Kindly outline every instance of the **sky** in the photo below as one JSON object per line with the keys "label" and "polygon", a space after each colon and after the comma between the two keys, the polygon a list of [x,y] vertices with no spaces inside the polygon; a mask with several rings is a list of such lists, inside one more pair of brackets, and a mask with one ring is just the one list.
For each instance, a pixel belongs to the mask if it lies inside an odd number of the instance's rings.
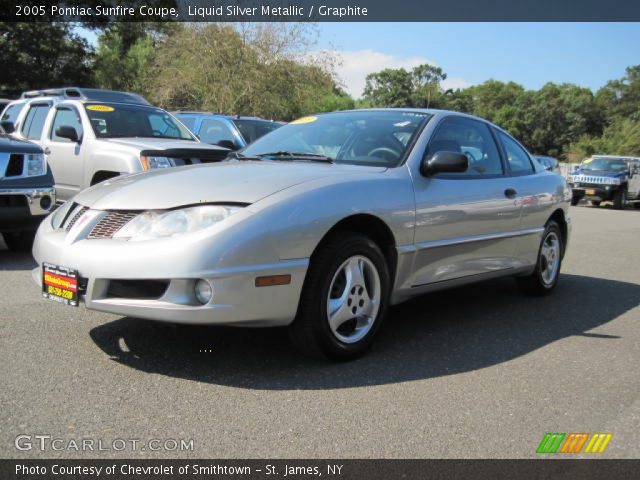
{"label": "sky", "polygon": [[[317,23],[318,42],[314,49],[335,51],[342,61],[336,70],[344,88],[356,99],[361,96],[367,74],[387,68],[409,68],[426,62],[441,67],[448,76],[443,86],[447,88],[460,88],[481,83],[489,79],[518,82],[528,89],[537,89],[550,81],[555,83],[570,82],[596,90],[609,80],[623,77],[627,66],[640,64],[640,23]],[[95,44],[95,34],[81,32]]]}

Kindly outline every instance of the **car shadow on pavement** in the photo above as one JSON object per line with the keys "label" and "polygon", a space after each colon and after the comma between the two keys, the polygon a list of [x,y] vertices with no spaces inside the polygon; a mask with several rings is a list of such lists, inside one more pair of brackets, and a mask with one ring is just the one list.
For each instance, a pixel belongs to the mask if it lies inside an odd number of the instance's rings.
{"label": "car shadow on pavement", "polygon": [[471,371],[511,360],[566,337],[581,335],[594,342],[616,342],[618,337],[604,332],[588,332],[618,317],[639,304],[640,285],[584,276],[563,274],[555,292],[548,297],[534,298],[520,295],[511,279],[503,279],[426,295],[391,309],[372,349],[363,357],[351,362],[335,363],[309,359],[293,350],[283,329],[250,329],[196,326],[177,326],[125,317],[92,329],[90,335],[94,342],[116,362],[142,371],[213,384],[260,390],[327,389],[386,384],[436,377]]}
{"label": "car shadow on pavement", "polygon": [[3,244],[0,241],[0,271],[7,271],[30,270],[36,267],[37,264],[30,253],[25,253],[13,252],[5,248]]}

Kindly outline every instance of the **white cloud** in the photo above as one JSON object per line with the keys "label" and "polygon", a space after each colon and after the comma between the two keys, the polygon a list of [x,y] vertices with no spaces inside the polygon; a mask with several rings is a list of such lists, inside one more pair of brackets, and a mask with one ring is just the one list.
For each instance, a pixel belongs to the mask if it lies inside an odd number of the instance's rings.
{"label": "white cloud", "polygon": [[[344,51],[338,50],[323,52],[336,56],[339,60],[338,64],[335,69],[339,79],[343,84],[346,91],[355,98],[361,97],[365,84],[366,75],[388,68],[404,68],[409,70],[419,65],[427,63],[434,65],[438,65],[428,58],[419,56],[407,57],[401,57],[369,49],[354,51]],[[463,88],[471,84],[460,77],[444,80],[443,85],[445,89],[454,88]]]}

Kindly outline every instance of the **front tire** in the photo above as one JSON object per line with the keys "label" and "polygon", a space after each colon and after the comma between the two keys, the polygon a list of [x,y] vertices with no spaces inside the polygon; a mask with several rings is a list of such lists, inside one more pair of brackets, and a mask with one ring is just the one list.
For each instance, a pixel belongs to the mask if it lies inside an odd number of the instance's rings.
{"label": "front tire", "polygon": [[525,277],[516,277],[517,284],[521,291],[529,295],[540,296],[548,294],[556,287],[559,277],[564,249],[564,240],[561,229],[557,222],[550,220],[547,224],[544,231],[538,254],[535,271],[530,275]]}
{"label": "front tire", "polygon": [[379,247],[368,237],[354,233],[342,233],[330,239],[313,255],[304,285],[296,318],[289,328],[290,337],[297,348],[305,354],[337,360],[347,360],[361,355],[371,344],[381,324],[387,309],[390,286],[390,277],[386,260]]}
{"label": "front tire", "polygon": [[613,199],[613,205],[614,209],[619,210],[625,209],[624,208],[626,201],[626,190],[625,188],[621,188],[616,191],[615,191]]}
{"label": "front tire", "polygon": [[579,197],[572,197],[570,202],[571,204],[571,206],[577,206],[581,198]]}
{"label": "front tire", "polygon": [[31,252],[35,236],[35,231],[22,231],[20,232],[6,232],[2,234],[5,243],[10,251],[15,252],[20,252],[24,253]]}
{"label": "front tire", "polygon": [[599,207],[601,205],[601,201],[597,201],[594,200],[590,201],[591,205],[597,207]]}

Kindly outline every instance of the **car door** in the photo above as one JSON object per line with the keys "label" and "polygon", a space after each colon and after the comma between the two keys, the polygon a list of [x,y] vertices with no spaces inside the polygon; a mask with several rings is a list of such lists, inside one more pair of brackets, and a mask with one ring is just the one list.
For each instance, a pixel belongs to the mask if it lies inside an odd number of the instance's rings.
{"label": "car door", "polygon": [[487,123],[463,116],[448,116],[443,119],[433,132],[424,155],[431,156],[438,151],[452,151],[465,154],[469,160],[469,167],[466,172],[439,174],[429,177],[418,174],[414,177],[416,208],[414,286],[492,273],[513,268],[515,264],[515,238],[520,228],[520,206],[516,200],[512,179],[506,175],[506,165],[491,128]]}
{"label": "car door", "polygon": [[[66,201],[80,191],[84,176],[84,152],[82,141],[84,131],[80,115],[75,106],[71,105],[60,104],[55,107],[45,129],[42,142],[46,158],[54,176],[57,198]],[[57,129],[62,126],[70,126],[75,129],[80,141],[75,142],[57,135]]]}

